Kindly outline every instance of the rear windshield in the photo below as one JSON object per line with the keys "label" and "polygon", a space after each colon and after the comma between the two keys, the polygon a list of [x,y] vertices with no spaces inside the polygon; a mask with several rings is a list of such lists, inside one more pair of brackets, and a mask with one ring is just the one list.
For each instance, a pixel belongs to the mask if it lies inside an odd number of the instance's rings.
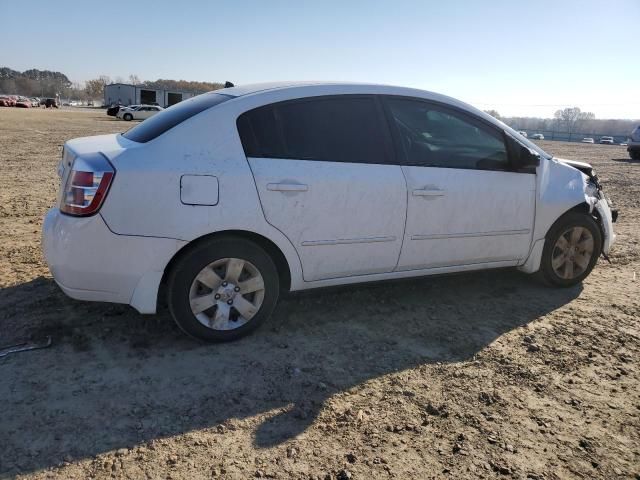
{"label": "rear windshield", "polygon": [[140,143],[145,143],[156,138],[177,125],[197,114],[207,109],[220,104],[234,97],[215,93],[207,93],[183,101],[169,108],[158,113],[132,128],[123,134],[124,137],[132,141]]}

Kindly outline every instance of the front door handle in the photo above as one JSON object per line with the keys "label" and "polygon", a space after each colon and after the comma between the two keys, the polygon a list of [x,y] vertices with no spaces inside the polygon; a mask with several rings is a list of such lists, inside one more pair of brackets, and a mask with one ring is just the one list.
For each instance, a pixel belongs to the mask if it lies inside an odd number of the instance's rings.
{"label": "front door handle", "polygon": [[268,183],[267,186],[267,190],[272,191],[293,192],[297,192],[308,191],[308,185],[304,184],[284,183]]}
{"label": "front door handle", "polygon": [[442,196],[446,195],[444,190],[436,189],[414,189],[412,193],[413,193],[414,196],[426,196],[433,197],[438,196]]}

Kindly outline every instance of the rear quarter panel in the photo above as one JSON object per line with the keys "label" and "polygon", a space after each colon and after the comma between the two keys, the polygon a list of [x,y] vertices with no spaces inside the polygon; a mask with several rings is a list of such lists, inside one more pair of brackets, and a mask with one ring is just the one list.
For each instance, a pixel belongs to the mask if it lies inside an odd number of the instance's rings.
{"label": "rear quarter panel", "polygon": [[[133,144],[123,153],[112,160],[117,172],[115,179],[101,212],[109,228],[116,234],[172,238],[190,242],[208,234],[230,230],[243,230],[259,234],[268,238],[280,248],[289,263],[293,289],[302,279],[300,263],[295,250],[285,236],[266,222],[258,198],[256,186],[238,136],[235,122],[238,107],[230,101],[195,116],[146,144]],[[186,205],[180,201],[180,180],[183,175],[208,175],[217,177],[219,185],[219,202],[216,206]]]}

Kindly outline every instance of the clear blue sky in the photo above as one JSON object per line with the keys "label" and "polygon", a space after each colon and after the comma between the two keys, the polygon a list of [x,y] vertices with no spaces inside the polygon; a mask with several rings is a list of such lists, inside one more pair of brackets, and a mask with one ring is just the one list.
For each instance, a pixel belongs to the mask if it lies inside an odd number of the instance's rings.
{"label": "clear blue sky", "polygon": [[574,105],[594,112],[598,118],[640,118],[640,0],[538,0],[534,2],[514,0],[398,0],[394,1],[302,0],[168,1],[142,1],[2,0],[0,36],[0,65],[19,70],[31,68],[59,70],[78,83],[102,75],[125,78],[134,73],[144,80],[163,78],[210,81],[230,80],[237,84],[279,80],[342,80],[395,84],[431,90],[457,97],[485,109],[494,108],[504,115],[552,116],[554,109]]}

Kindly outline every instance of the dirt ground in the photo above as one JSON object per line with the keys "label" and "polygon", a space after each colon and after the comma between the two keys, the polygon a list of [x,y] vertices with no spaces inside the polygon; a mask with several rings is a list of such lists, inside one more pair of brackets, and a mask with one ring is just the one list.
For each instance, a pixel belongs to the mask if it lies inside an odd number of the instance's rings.
{"label": "dirt ground", "polygon": [[141,316],[128,306],[76,302],[63,295],[53,282],[41,255],[40,232],[44,212],[54,203],[58,182],[56,167],[65,139],[122,130],[129,126],[98,111],[49,111],[0,108],[0,346],[52,336],[52,347],[0,358],[0,478],[95,478],[206,479],[213,478],[346,479],[395,478],[640,479],[640,163],[630,161],[623,147],[542,142],[545,149],[559,156],[592,162],[620,213],[617,243],[609,264],[603,259],[582,286],[566,290],[544,288],[517,271],[505,270],[312,292],[283,299],[269,324],[248,338],[224,345],[202,345],[182,336],[165,310],[154,316]]}

